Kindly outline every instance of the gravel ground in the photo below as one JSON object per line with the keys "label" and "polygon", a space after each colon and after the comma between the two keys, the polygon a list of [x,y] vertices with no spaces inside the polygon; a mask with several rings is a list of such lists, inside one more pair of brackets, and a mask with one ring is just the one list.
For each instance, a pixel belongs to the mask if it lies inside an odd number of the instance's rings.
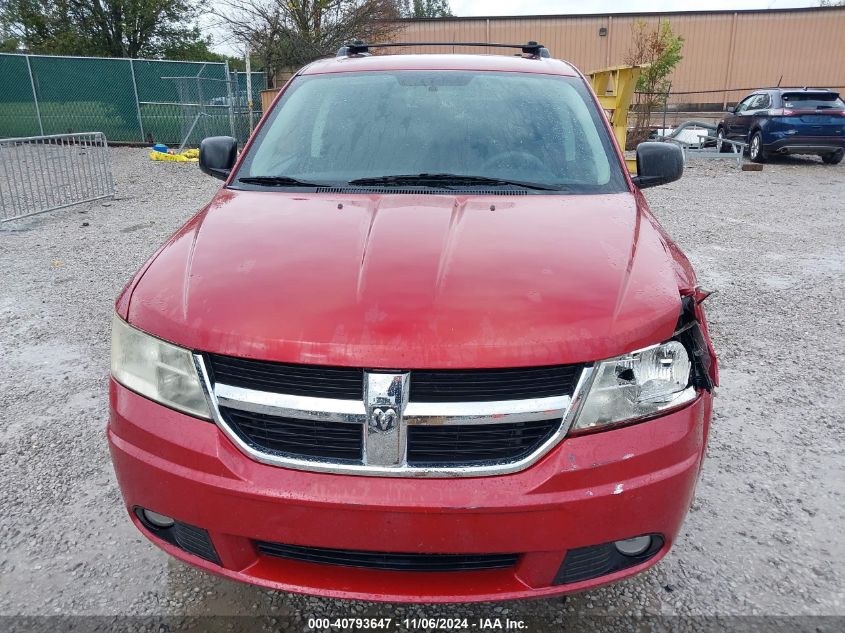
{"label": "gravel ground", "polygon": [[207,575],[167,557],[138,533],[125,515],[105,444],[110,323],[115,295],[148,255],[212,195],[219,183],[190,166],[150,162],[142,149],[111,149],[118,194],[114,200],[71,208],[0,227],[0,572],[0,615],[273,615],[270,626],[288,622],[301,629],[311,616],[503,616],[556,626],[583,615],[845,615],[845,541],[841,531],[845,521],[843,445],[845,413],[842,382],[834,361],[845,354],[842,332],[845,321],[845,228],[845,165],[825,166],[817,159],[790,159],[766,166],[763,172],[740,172],[728,161],[694,161],[680,182],[647,191],[654,212],[694,262],[702,284],[719,292],[707,301],[712,333],[721,361],[721,380],[708,455],[692,510],[672,554],[650,571],[610,587],[562,599],[478,605],[408,606],[317,599],[264,590]]}

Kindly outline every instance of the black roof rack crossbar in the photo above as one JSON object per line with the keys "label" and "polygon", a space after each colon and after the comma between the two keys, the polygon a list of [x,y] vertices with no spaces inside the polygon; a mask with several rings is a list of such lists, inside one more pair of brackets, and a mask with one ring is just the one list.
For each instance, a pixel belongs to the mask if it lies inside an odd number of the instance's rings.
{"label": "black roof rack crossbar", "polygon": [[345,57],[358,54],[367,54],[371,48],[384,48],[426,46],[450,46],[504,48],[520,49],[522,53],[538,57],[551,57],[548,49],[535,41],[530,41],[524,44],[515,44],[480,42],[405,42],[387,43],[367,44],[359,40],[357,40],[340,48],[337,53],[337,57]]}

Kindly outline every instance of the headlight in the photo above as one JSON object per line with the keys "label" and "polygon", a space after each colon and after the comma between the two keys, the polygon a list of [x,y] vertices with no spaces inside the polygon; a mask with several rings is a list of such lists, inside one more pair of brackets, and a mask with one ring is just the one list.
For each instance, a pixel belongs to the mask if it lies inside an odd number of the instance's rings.
{"label": "headlight", "polygon": [[691,365],[688,353],[680,342],[670,341],[622,356],[597,363],[591,385],[571,430],[582,431],[652,416],[666,410],[678,407],[695,399],[696,395],[695,389],[689,383]]}
{"label": "headlight", "polygon": [[137,393],[162,404],[197,417],[211,419],[210,411],[190,351],[156,338],[132,327],[115,314],[112,330],[112,353],[111,372],[114,379]]}

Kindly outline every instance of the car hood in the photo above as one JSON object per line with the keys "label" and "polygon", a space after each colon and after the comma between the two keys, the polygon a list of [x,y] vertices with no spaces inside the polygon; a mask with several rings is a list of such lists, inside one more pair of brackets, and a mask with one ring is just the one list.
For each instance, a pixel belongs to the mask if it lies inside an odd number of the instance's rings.
{"label": "car hood", "polygon": [[589,361],[624,353],[671,337],[680,311],[678,267],[671,243],[657,227],[640,194],[495,196],[303,194],[222,189],[209,205],[170,239],[128,290],[128,320],[137,327],[190,349],[287,362],[389,368],[529,366]]}

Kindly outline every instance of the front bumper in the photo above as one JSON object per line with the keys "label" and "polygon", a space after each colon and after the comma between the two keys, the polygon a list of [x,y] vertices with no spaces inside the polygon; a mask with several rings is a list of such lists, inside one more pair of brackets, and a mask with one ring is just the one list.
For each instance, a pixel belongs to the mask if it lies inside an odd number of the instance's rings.
{"label": "front bumper", "polygon": [[[501,476],[460,479],[383,478],[305,472],[261,464],[244,456],[214,424],[183,415],[135,394],[112,380],[110,384],[111,414],[107,433],[116,474],[130,517],[147,537],[174,556],[213,573],[275,589],[339,598],[421,602],[481,601],[546,596],[580,591],[626,577],[655,564],[671,547],[691,501],[706,442],[712,399],[705,393],[688,407],[657,419],[620,429],[565,439],[538,463],[521,472]],[[383,571],[288,560],[259,554],[255,541],[363,551],[469,554],[520,553],[514,567],[481,571],[435,572]],[[663,534],[663,547],[647,562],[597,578],[568,584],[552,584],[568,550],[649,534]],[[210,563],[156,537],[141,523],[133,510],[140,506],[207,530],[221,564]]]}

